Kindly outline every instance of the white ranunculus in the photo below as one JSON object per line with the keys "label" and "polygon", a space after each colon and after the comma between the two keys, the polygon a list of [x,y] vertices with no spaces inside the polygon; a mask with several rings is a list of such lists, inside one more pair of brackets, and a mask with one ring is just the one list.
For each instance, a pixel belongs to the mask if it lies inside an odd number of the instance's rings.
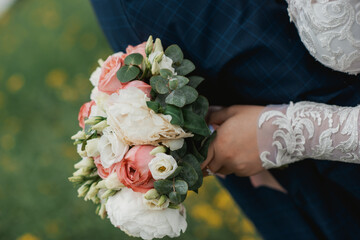
{"label": "white ranunculus", "polygon": [[112,94],[108,100],[106,111],[108,116],[107,121],[108,125],[115,131],[117,135],[129,145],[143,145],[147,144],[156,145],[163,140],[176,139],[193,136],[191,134],[185,132],[180,126],[170,124],[171,119],[170,115],[157,114],[154,111],[147,107],[146,101],[150,100],[144,92],[134,87],[120,90],[118,95],[117,93]]}
{"label": "white ranunculus", "polygon": [[182,147],[184,143],[184,139],[182,137],[181,139],[167,140],[162,141],[162,142],[166,147],[170,148],[171,151],[175,151],[182,148]]}
{"label": "white ranunculus", "polygon": [[169,176],[175,171],[178,166],[176,160],[170,155],[168,155],[164,153],[157,153],[154,158],[150,161],[148,165],[152,175],[155,180],[164,179],[165,179]]}
{"label": "white ranunculus", "polygon": [[108,168],[112,166],[113,164],[121,161],[128,150],[129,149],[129,145],[128,145],[121,140],[110,127],[108,127],[103,130],[103,134],[100,138],[98,145],[99,152],[101,156],[101,164],[102,164],[104,168]]}
{"label": "white ranunculus", "polygon": [[166,236],[173,237],[178,237],[180,233],[185,231],[187,227],[185,208],[177,209],[172,209],[168,208],[161,210],[151,210],[143,201],[143,193],[134,192],[128,188],[124,188],[114,195],[108,198],[106,205],[106,210],[109,218],[112,224],[128,234],[128,235],[145,239],[162,238]]}
{"label": "white ranunculus", "polygon": [[100,138],[93,138],[95,139],[91,139],[86,142],[85,150],[88,157],[95,157],[99,155],[98,145],[99,139]]}
{"label": "white ranunculus", "polygon": [[101,68],[99,67],[97,67],[95,71],[91,74],[90,79],[90,81],[95,88],[96,86],[97,88],[98,84],[100,78],[101,72]]}

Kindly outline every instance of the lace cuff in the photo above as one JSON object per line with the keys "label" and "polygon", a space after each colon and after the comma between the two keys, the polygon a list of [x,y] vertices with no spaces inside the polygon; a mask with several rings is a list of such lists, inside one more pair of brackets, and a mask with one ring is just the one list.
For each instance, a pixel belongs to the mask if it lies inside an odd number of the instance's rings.
{"label": "lace cuff", "polygon": [[294,105],[291,101],[289,105],[268,105],[258,119],[258,131],[257,136],[260,155],[264,167],[268,169],[281,166],[307,158],[331,160],[345,162],[360,163],[359,148],[359,136],[358,131],[360,107],[342,107],[311,102],[299,102]]}

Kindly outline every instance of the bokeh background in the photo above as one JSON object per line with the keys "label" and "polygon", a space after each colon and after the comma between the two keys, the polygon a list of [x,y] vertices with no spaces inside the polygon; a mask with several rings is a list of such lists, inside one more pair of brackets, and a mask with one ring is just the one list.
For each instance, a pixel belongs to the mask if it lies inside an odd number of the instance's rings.
{"label": "bokeh background", "polygon": [[[66,179],[73,173],[73,164],[80,160],[70,138],[79,128],[77,124],[77,116],[80,106],[89,99],[91,85],[88,79],[95,67],[99,58],[106,58],[111,51],[98,25],[91,7],[89,1],[60,0],[18,0],[6,12],[4,7],[9,0],[0,0],[0,239],[34,240],[45,239],[132,239],[113,227],[108,220],[101,220],[95,213],[95,205],[77,197],[76,189]],[[188,217],[188,229],[179,239],[260,239],[251,222],[244,216],[225,190],[221,188],[215,178],[208,177],[198,195],[192,193],[186,202]]]}

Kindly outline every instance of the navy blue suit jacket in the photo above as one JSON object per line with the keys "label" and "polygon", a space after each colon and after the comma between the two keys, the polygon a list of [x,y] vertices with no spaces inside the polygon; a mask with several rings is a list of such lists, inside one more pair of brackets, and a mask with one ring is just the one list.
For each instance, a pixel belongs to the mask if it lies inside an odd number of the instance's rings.
{"label": "navy blue suit jacket", "polygon": [[[91,0],[100,24],[114,51],[124,51],[128,44],[135,45],[147,40],[148,35],[161,38],[164,46],[175,43],[183,49],[186,57],[192,60],[197,67],[197,73],[207,78],[199,90],[209,98],[211,104],[222,105],[245,104],[255,104],[259,105],[278,104],[306,100],[346,106],[354,106],[360,103],[360,78],[333,71],[323,66],[312,58],[299,39],[295,26],[289,22],[285,0],[165,0]],[[254,189],[247,178],[229,176],[223,182],[239,205],[256,226],[265,239],[358,239],[360,234],[360,165],[323,161],[316,161],[308,159],[291,165],[285,169],[271,171],[278,180],[288,191],[287,195],[265,187]]]}

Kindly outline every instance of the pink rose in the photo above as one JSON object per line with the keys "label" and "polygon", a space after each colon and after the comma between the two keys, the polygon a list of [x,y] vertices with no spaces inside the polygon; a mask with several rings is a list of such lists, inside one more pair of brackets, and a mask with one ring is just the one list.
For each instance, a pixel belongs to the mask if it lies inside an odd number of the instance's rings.
{"label": "pink rose", "polygon": [[145,59],[146,55],[145,50],[146,46],[146,42],[144,42],[136,46],[129,45],[126,49],[126,53],[125,56],[126,54],[125,58],[128,54],[129,55],[133,53],[138,53],[142,54]]}
{"label": "pink rose", "polygon": [[135,81],[131,81],[123,85],[121,89],[126,89],[130,87],[135,87],[139,89],[145,93],[150,99],[151,95],[150,96],[151,86],[148,84],[142,81],[138,80],[133,80]]}
{"label": "pink rose", "polygon": [[149,154],[155,147],[147,145],[139,145],[131,148],[127,153],[122,161],[117,165],[115,170],[121,183],[122,183],[127,187],[131,189],[136,192],[146,193],[148,190],[153,188],[154,180],[149,169],[148,165],[150,161],[155,157]]}
{"label": "pink rose", "polygon": [[108,168],[104,168],[101,162],[100,156],[98,156],[94,158],[94,162],[97,168],[97,172],[99,176],[103,179],[106,179],[113,171],[117,164],[118,165],[120,164],[116,163],[114,164]]}
{"label": "pink rose", "polygon": [[101,73],[98,85],[98,89],[101,91],[106,93],[110,95],[120,89],[122,85],[120,81],[117,78],[117,71],[119,70],[123,63],[123,58],[118,55],[110,55],[104,63],[101,69]]}
{"label": "pink rose", "polygon": [[94,104],[95,106],[95,101],[91,101],[82,105],[79,112],[78,116],[79,126],[84,129],[85,127],[85,125],[84,120],[90,116],[91,110],[91,108]]}

